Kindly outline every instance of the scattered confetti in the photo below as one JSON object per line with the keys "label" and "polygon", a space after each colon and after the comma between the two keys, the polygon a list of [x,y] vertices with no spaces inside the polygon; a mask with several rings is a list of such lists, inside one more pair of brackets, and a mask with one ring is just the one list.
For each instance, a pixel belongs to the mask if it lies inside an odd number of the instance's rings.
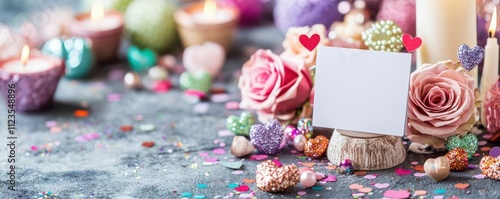
{"label": "scattered confetti", "polygon": [[208,157],[203,160],[206,162],[214,163],[218,161],[218,158],[217,158]]}
{"label": "scattered confetti", "polygon": [[491,149],[489,153],[489,156],[496,157],[500,156],[500,147],[496,146],[492,148]]}
{"label": "scattered confetti", "polygon": [[455,183],[455,188],[462,189],[463,190],[469,187],[470,185],[467,183],[457,183],[456,185]]}
{"label": "scattered confetti", "polygon": [[81,109],[74,111],[74,116],[80,118],[88,117],[89,115],[89,111]]}
{"label": "scattered confetti", "polygon": [[427,194],[427,191],[423,190],[417,190],[413,193],[417,196],[423,196]]}
{"label": "scattered confetti", "polygon": [[133,126],[129,125],[124,125],[120,126],[120,131],[125,132],[129,132],[133,130]]}
{"label": "scattered confetti", "polygon": [[487,141],[479,141],[478,144],[479,146],[483,146],[487,144]]}
{"label": "scattered confetti", "polygon": [[330,170],[334,170],[338,167],[335,165],[329,165],[331,166],[327,166],[326,169]]}
{"label": "scattered confetti", "polygon": [[411,194],[408,191],[404,190],[388,190],[384,192],[384,197],[399,199],[409,198]]}
{"label": "scattered confetti", "polygon": [[424,172],[424,169],[422,165],[416,165],[412,168],[415,170],[419,172]]}
{"label": "scattered confetti", "polygon": [[201,183],[197,185],[198,188],[203,189],[208,187],[208,185],[203,183]]}
{"label": "scattered confetti", "polygon": [[202,199],[206,197],[205,195],[195,195],[194,198],[197,199]]}
{"label": "scattered confetti", "polygon": [[250,158],[252,160],[263,160],[268,158],[268,156],[266,155],[251,155]]}
{"label": "scattered confetti", "polygon": [[222,148],[219,148],[215,149],[211,152],[217,155],[224,155],[225,154],[225,150]]}
{"label": "scattered confetti", "polygon": [[221,162],[222,165],[228,168],[233,169],[239,169],[241,168],[243,164],[242,161],[237,161],[235,162]]}
{"label": "scattered confetti", "polygon": [[376,178],[378,176],[371,174],[367,175],[365,175],[364,178],[366,179],[370,179],[371,180]]}
{"label": "scattered confetti", "polygon": [[74,140],[77,142],[81,143],[86,142],[87,142],[98,139],[100,137],[99,134],[95,133],[89,133],[85,134],[76,136]]}
{"label": "scattered confetti", "polygon": [[482,138],[487,139],[489,139],[494,136],[491,134],[486,134],[482,136],[484,137]]}
{"label": "scattered confetti", "polygon": [[270,160],[275,163],[277,167],[281,167],[282,165],[280,161],[275,159],[274,160]]}
{"label": "scattered confetti", "polygon": [[360,192],[364,193],[368,193],[372,192],[372,189],[367,187],[359,189]]}
{"label": "scattered confetti", "polygon": [[327,177],[321,180],[321,181],[328,182],[336,182],[337,181],[336,176],[330,175],[327,176]]}
{"label": "scattered confetti", "polygon": [[212,94],[210,98],[212,102],[217,103],[227,102],[231,98],[230,95],[226,94],[227,93],[223,93],[219,94]]}
{"label": "scattered confetti", "polygon": [[245,194],[240,194],[239,198],[254,198],[254,194],[252,193],[243,193]]}
{"label": "scattered confetti", "polygon": [[352,194],[353,198],[357,199],[358,198],[365,196],[365,194],[363,193],[354,193]]}
{"label": "scattered confetti", "polygon": [[241,192],[245,192],[249,190],[249,187],[246,185],[241,185],[237,187],[236,186],[235,190]]}
{"label": "scattered confetti", "polygon": [[192,195],[193,194],[189,192],[185,192],[181,194],[183,197],[191,197]]}
{"label": "scattered confetti", "polygon": [[242,174],[245,173],[241,170],[238,170],[231,172],[236,175]]}
{"label": "scattered confetti", "polygon": [[483,152],[487,152],[491,150],[491,147],[482,147],[479,149]]}
{"label": "scattered confetti", "polygon": [[363,185],[356,184],[352,184],[348,187],[353,190],[357,190],[363,188]]}
{"label": "scattered confetti", "polygon": [[228,101],[225,105],[225,108],[229,110],[238,110],[239,108],[239,102],[231,101],[229,103]]}
{"label": "scattered confetti", "polygon": [[218,136],[223,137],[227,136],[231,136],[234,135],[231,131],[227,130],[221,130],[219,131],[218,132]]}
{"label": "scattered confetti", "polygon": [[312,162],[309,163],[302,163],[303,166],[312,167],[316,164]]}
{"label": "scattered confetti", "polygon": [[47,121],[46,123],[46,127],[51,128],[52,127],[56,127],[57,126],[57,122],[55,121]]}
{"label": "scattered confetti", "polygon": [[155,142],[151,141],[146,141],[142,143],[142,146],[148,148],[150,148],[154,146],[155,144]]}
{"label": "scattered confetti", "polygon": [[319,191],[320,191],[324,188],[321,186],[314,186],[313,185],[312,190]]}
{"label": "scattered confetti", "polygon": [[379,189],[383,189],[388,187],[391,185],[388,183],[375,183],[374,186],[375,187]]}
{"label": "scattered confetti", "polygon": [[205,152],[200,152],[199,155],[201,157],[209,157],[209,153]]}
{"label": "scattered confetti", "polygon": [[243,179],[242,182],[246,183],[249,184],[247,183],[251,183],[255,182],[255,179]]}
{"label": "scattered confetti", "polygon": [[484,179],[486,176],[483,174],[480,174],[472,176],[477,179]]}
{"label": "scattered confetti", "polygon": [[414,176],[417,177],[423,177],[427,175],[424,173],[415,173]]}
{"label": "scattered confetti", "polygon": [[400,176],[412,174],[412,172],[413,171],[402,168],[396,168],[395,171],[397,174],[398,175]]}
{"label": "scattered confetti", "polygon": [[301,196],[305,195],[308,193],[305,191],[298,191],[297,194]]}
{"label": "scattered confetti", "polygon": [[227,186],[232,189],[233,189],[239,186],[239,184],[235,183],[231,183]]}
{"label": "scattered confetti", "polygon": [[208,110],[210,108],[210,104],[208,103],[199,103],[195,105],[194,104],[193,110],[195,113],[200,114],[205,114]]}
{"label": "scattered confetti", "polygon": [[367,174],[367,172],[365,171],[356,171],[355,170],[354,175],[359,176],[363,176]]}
{"label": "scattered confetti", "polygon": [[141,131],[145,132],[149,132],[154,130],[155,129],[155,125],[153,124],[142,124],[144,125],[140,125],[139,128]]}
{"label": "scattered confetti", "polygon": [[63,130],[59,127],[51,127],[50,130],[51,133],[56,134],[61,132]]}
{"label": "scattered confetti", "polygon": [[446,190],[444,189],[437,189],[433,192],[435,192],[435,194],[442,195],[440,194],[445,194],[446,192]]}
{"label": "scattered confetti", "polygon": [[418,165],[418,162],[414,161],[409,164],[413,165]]}
{"label": "scattered confetti", "polygon": [[121,99],[121,95],[116,93],[110,93],[112,94],[108,94],[107,99],[109,102],[116,102],[120,100]]}
{"label": "scattered confetti", "polygon": [[444,199],[444,196],[442,195],[436,195],[438,196],[434,196],[433,199]]}

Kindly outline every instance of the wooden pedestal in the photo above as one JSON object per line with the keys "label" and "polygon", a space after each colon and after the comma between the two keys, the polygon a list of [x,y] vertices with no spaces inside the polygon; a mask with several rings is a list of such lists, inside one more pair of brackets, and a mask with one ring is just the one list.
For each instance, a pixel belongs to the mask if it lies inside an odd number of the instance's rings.
{"label": "wooden pedestal", "polygon": [[[339,130],[334,130],[330,140],[327,155],[328,159],[334,164],[338,165],[343,159],[350,159],[355,170],[380,170],[394,167],[404,162],[406,155],[406,150],[402,142],[401,137],[391,136],[383,136],[367,135],[359,132],[360,137],[353,137],[347,136],[345,131]],[[349,135],[353,135],[350,132]]]}

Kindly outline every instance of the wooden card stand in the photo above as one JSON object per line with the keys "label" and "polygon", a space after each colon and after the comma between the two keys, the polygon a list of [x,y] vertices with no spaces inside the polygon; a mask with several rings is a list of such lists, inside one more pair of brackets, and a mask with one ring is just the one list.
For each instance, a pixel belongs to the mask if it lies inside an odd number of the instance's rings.
{"label": "wooden card stand", "polygon": [[344,159],[350,159],[355,170],[380,170],[394,167],[404,162],[406,155],[406,150],[402,142],[401,137],[369,134],[358,132],[339,130],[335,129],[330,140],[327,152],[327,156],[330,162],[337,165]]}

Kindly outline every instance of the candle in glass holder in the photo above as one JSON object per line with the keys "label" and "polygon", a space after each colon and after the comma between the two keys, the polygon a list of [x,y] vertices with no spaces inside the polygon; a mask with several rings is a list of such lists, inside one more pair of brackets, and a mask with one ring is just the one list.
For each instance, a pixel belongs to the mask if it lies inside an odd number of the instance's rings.
{"label": "candle in glass holder", "polygon": [[217,43],[224,47],[226,51],[230,49],[233,39],[235,35],[240,14],[238,9],[232,6],[226,5],[219,5],[213,0],[206,0],[205,2],[201,2],[189,4],[178,10],[176,12],[174,16],[177,24],[181,40],[184,47],[188,47],[194,45],[199,45],[209,41]]}
{"label": "candle in glass holder", "polygon": [[[17,111],[30,112],[44,110],[52,105],[54,96],[58,83],[64,72],[64,63],[62,59],[43,55],[34,55],[30,57],[30,51],[27,45],[23,47],[21,58],[10,58],[0,62],[0,91],[4,97],[10,108],[12,108]],[[12,103],[15,107],[11,107]]]}
{"label": "candle in glass holder", "polygon": [[487,91],[485,100],[483,108],[485,121],[485,126],[488,132],[489,132],[493,134],[500,134],[500,80],[492,85],[491,84],[489,92]]}
{"label": "candle in glass holder", "polygon": [[[499,65],[499,46],[495,37],[497,17],[497,11],[495,6],[490,25],[489,32],[489,37],[486,44],[485,49],[485,54],[481,80],[480,87],[480,91],[483,101],[483,108],[485,101],[487,92],[491,87],[498,79]],[[485,116],[484,109],[482,109],[481,114],[481,123],[486,126],[486,120]]]}
{"label": "candle in glass holder", "polygon": [[124,24],[124,19],[122,13],[109,11],[105,12],[103,6],[97,1],[92,8],[91,13],[86,13],[76,16],[76,22],[71,24],[69,30],[73,36],[86,37],[92,41],[93,48],[97,62],[106,62],[114,60],[116,58],[121,41]]}

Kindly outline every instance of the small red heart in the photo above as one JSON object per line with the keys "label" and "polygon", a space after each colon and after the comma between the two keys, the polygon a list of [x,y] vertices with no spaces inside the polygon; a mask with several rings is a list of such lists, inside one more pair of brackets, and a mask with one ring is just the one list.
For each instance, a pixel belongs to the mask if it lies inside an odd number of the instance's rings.
{"label": "small red heart", "polygon": [[241,185],[237,187],[236,186],[235,190],[241,192],[245,192],[249,190],[249,187],[246,185]]}
{"label": "small red heart", "polygon": [[318,34],[314,34],[310,37],[304,34],[303,34],[299,36],[299,40],[302,45],[307,49],[310,51],[312,51],[316,48],[320,41],[320,36]]}
{"label": "small red heart", "polygon": [[415,37],[413,38],[410,34],[406,33],[402,35],[402,41],[405,47],[408,52],[412,52],[421,46],[422,42],[421,38],[417,37]]}

